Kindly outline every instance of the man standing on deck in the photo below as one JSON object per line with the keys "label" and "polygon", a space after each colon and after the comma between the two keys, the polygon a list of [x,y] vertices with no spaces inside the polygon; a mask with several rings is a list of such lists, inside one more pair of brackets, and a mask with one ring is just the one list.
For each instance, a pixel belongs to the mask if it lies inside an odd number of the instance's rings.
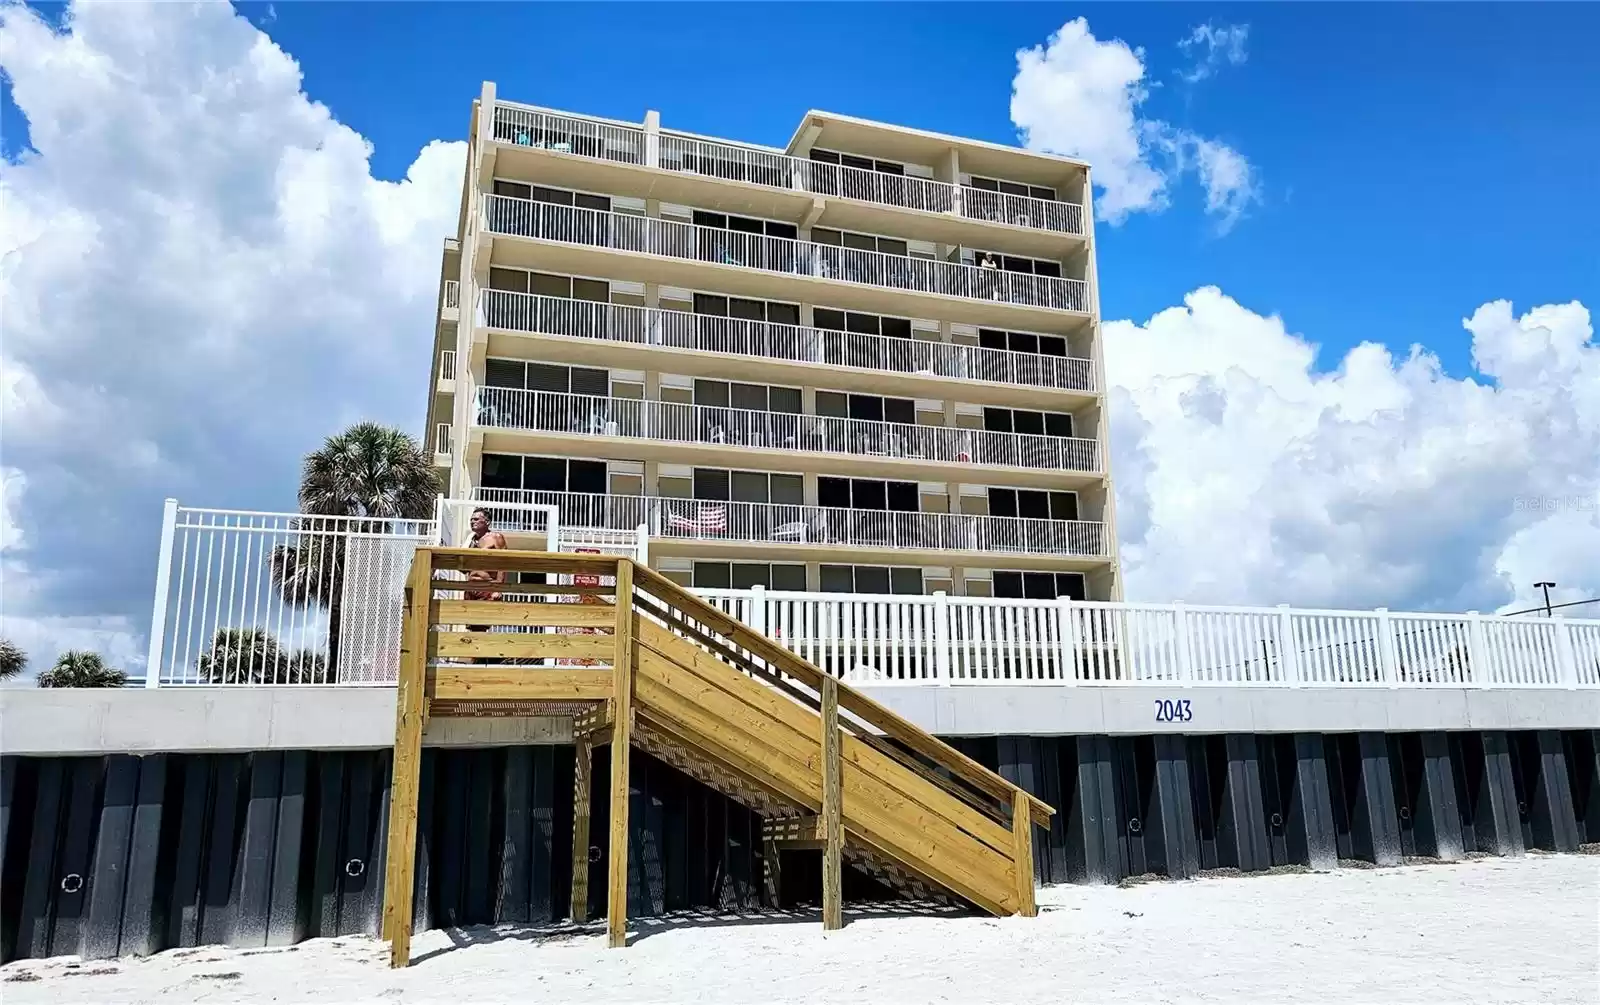
{"label": "man standing on deck", "polygon": [[[508,545],[502,533],[491,529],[486,509],[476,507],[471,514],[470,522],[472,537],[468,546],[472,548],[495,549],[507,549]],[[472,582],[505,583],[505,573],[501,571],[472,570],[468,573],[467,579]],[[493,601],[501,599],[499,591],[467,591],[464,599],[478,601]],[[468,631],[480,632],[489,630],[487,625],[468,625]]]}

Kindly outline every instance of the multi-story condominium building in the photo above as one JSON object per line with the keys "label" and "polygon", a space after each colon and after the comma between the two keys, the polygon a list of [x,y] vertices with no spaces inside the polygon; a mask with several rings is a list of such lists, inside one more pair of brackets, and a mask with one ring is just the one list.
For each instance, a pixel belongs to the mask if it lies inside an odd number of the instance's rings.
{"label": "multi-story condominium building", "polygon": [[[811,111],[784,150],[664,130],[655,111],[633,124],[503,102],[488,82],[474,105],[458,232],[445,246],[427,431],[453,499],[557,505],[564,540],[646,527],[650,564],[687,586],[1121,600],[1107,435],[1088,165],[1021,149]],[[495,516],[515,536],[518,512],[508,507]]]}

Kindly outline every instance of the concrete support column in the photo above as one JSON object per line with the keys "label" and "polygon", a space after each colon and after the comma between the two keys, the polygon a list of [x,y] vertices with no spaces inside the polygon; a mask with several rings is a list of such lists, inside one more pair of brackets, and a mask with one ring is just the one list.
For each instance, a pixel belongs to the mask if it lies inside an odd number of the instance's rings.
{"label": "concrete support column", "polygon": [[645,115],[644,121],[645,143],[645,165],[651,167],[658,167],[660,163],[660,113],[655,110],[648,110]]}
{"label": "concrete support column", "polygon": [[660,389],[660,372],[653,370],[647,370],[644,374],[644,396],[646,400],[657,401],[661,400]]}
{"label": "concrete support column", "polygon": [[804,472],[802,476],[803,480],[803,504],[809,506],[819,506],[818,475],[814,472]]}
{"label": "concrete support column", "polygon": [[820,567],[819,563],[813,562],[808,562],[805,567],[806,573],[806,590],[809,592],[819,592],[821,588],[820,579]]}
{"label": "concrete support column", "polygon": [[660,464],[656,461],[648,460],[643,463],[643,494],[653,497],[659,495]]}
{"label": "concrete support column", "polygon": [[802,388],[802,414],[809,415],[816,415],[816,388],[812,386],[806,386]]}

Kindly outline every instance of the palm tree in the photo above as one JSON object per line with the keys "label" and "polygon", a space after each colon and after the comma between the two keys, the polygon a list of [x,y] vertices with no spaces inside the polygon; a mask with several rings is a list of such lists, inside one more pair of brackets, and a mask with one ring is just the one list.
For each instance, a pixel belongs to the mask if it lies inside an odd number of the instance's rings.
{"label": "palm tree", "polygon": [[[299,493],[300,511],[311,516],[373,518],[371,527],[358,520],[339,526],[338,530],[380,529],[375,521],[389,519],[428,520],[441,487],[430,456],[409,434],[371,422],[357,424],[327,439],[321,448],[305,456]],[[326,608],[329,613],[327,660],[318,668],[305,653],[300,666],[304,675],[326,678],[329,666],[337,666],[344,564],[344,534],[305,535],[300,544],[275,546],[269,560],[273,582],[286,603]],[[333,530],[308,520],[306,529]]]}
{"label": "palm tree", "polygon": [[245,629],[218,629],[208,647],[197,657],[197,668],[201,676],[209,682],[219,684],[248,683],[327,683],[327,661],[321,654],[309,649],[286,651],[277,638],[263,629]]}
{"label": "palm tree", "polygon": [[18,646],[8,639],[0,638],[0,680],[5,680],[13,678],[21,674],[25,668],[28,661],[27,655]]}
{"label": "palm tree", "polygon": [[38,686],[46,688],[103,688],[124,687],[129,679],[123,671],[107,666],[100,654],[87,651],[71,650],[61,654],[51,668],[40,673],[38,677]]}

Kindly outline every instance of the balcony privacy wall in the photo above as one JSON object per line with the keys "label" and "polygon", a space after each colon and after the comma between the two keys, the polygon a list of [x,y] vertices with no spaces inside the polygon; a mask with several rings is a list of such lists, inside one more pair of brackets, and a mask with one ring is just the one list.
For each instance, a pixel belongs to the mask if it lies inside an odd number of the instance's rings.
{"label": "balcony privacy wall", "polygon": [[[1216,869],[1249,872],[1284,866],[1331,867],[1345,859],[1392,865],[1411,857],[1454,859],[1470,854],[1517,855],[1528,849],[1569,852],[1600,841],[1600,730],[1507,732],[1019,737],[964,738],[954,741],[966,753],[1061,809],[1033,846],[1040,882],[1106,883],[1144,874],[1181,878]],[[0,759],[0,953],[7,959],[68,954],[107,958],[203,944],[280,945],[317,937],[378,931],[391,757],[386,751],[126,755]],[[558,922],[566,913],[571,881],[572,748],[552,745],[424,751],[415,927]],[[703,908],[753,910],[766,906],[759,817],[637,750],[632,771],[629,914],[639,917]],[[816,902],[818,866],[803,853],[786,853],[780,901],[787,906]],[[607,802],[601,785],[593,803],[591,917],[603,912]],[[846,901],[885,900],[889,892],[846,868]]]}

